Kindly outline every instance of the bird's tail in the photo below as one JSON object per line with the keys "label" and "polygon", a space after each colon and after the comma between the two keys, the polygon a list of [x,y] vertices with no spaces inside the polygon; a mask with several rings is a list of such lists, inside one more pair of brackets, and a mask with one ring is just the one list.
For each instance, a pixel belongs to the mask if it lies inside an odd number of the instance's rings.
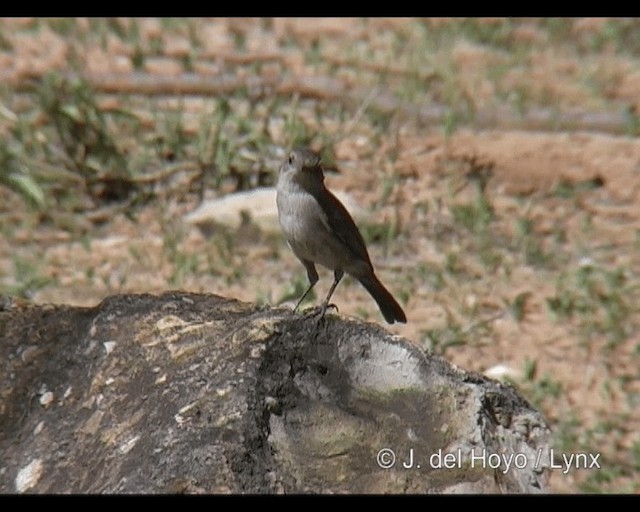
{"label": "bird's tail", "polygon": [[365,279],[360,279],[361,283],[371,295],[377,303],[383,316],[388,323],[393,324],[395,321],[405,323],[407,321],[406,316],[402,308],[387,289],[384,286],[374,274],[373,274]]}

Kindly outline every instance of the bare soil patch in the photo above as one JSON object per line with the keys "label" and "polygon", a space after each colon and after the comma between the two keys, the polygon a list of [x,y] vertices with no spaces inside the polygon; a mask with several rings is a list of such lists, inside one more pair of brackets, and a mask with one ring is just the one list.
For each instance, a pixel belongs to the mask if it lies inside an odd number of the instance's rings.
{"label": "bare soil patch", "polygon": [[[375,219],[363,228],[380,278],[404,304],[409,322],[390,329],[470,370],[485,372],[503,364],[515,386],[545,414],[554,428],[558,453],[602,453],[601,468],[554,471],[551,483],[555,492],[637,492],[640,452],[640,142],[632,128],[640,90],[640,71],[633,55],[617,49],[616,39],[597,44],[607,27],[618,27],[623,42],[632,37],[623,21],[570,20],[558,27],[547,20],[483,20],[473,29],[495,35],[487,44],[479,44],[459,20],[413,20],[185,20],[174,25],[156,20],[0,20],[0,72],[6,81],[1,98],[0,134],[9,140],[20,122],[44,141],[51,120],[41,112],[33,116],[34,94],[25,91],[27,78],[48,72],[143,73],[153,77],[181,76],[186,71],[202,78],[232,73],[240,82],[248,76],[273,77],[285,73],[309,79],[308,86],[279,99],[294,114],[272,117],[261,129],[270,147],[287,148],[294,120],[317,148],[330,147],[337,173],[326,173],[329,188],[349,192]],[[83,208],[65,209],[48,196],[49,211],[34,210],[17,191],[0,185],[0,293],[20,293],[37,302],[94,305],[110,294],[121,292],[161,292],[175,288],[274,304],[295,295],[294,284],[306,284],[304,271],[279,234],[259,230],[248,220],[237,233],[203,231],[182,221],[200,202],[193,189],[164,196],[121,210],[106,206],[107,215],[97,223]],[[442,102],[478,109],[492,108],[506,97],[509,104],[529,101],[560,112],[580,108],[630,116],[630,125],[614,134],[580,129],[556,131],[474,126],[472,117],[449,126],[446,115],[434,124],[407,115],[407,101],[421,107]],[[167,137],[172,125],[158,111],[181,111],[182,147],[199,139],[203,113],[220,114],[209,105],[221,99],[164,95],[131,99],[111,92],[98,94],[98,104],[111,111],[127,106],[140,123],[139,138],[121,140],[131,160],[138,146],[157,144],[148,131],[162,133],[166,166],[197,160],[192,153],[177,154]],[[380,73],[396,66],[383,83],[404,109],[402,115],[371,113],[374,95],[356,102],[323,97],[322,76],[341,81],[347,92],[373,90],[383,81]],[[342,313],[383,323],[375,304],[358,284],[346,278],[333,296]],[[268,92],[248,91],[249,100],[228,94],[231,113],[253,127],[267,119],[276,102]],[[247,158],[246,168],[262,170],[267,185],[284,153],[275,151],[265,160]],[[245,127],[232,154],[261,154]],[[316,296],[322,297],[332,282],[330,272],[321,272]],[[206,197],[219,196],[234,190],[225,181],[205,192]],[[411,66],[419,51],[429,55],[431,68]],[[438,44],[420,39],[435,30],[439,35]],[[399,48],[396,59],[384,57]]]}

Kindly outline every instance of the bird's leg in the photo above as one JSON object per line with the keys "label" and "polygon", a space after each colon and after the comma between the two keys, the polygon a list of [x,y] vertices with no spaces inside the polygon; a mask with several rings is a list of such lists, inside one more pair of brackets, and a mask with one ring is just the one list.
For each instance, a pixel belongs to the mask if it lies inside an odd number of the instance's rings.
{"label": "bird's leg", "polygon": [[302,296],[299,300],[295,307],[294,306],[293,312],[295,313],[300,305],[301,304],[312,289],[314,287],[315,283],[314,283],[310,285]]}
{"label": "bird's leg", "polygon": [[313,288],[317,282],[319,278],[317,271],[316,271],[314,263],[307,260],[301,260],[306,269],[310,285],[300,299],[293,310],[294,314],[309,293]]}
{"label": "bird's leg", "polygon": [[329,304],[329,301],[337,286],[345,273],[341,270],[335,270],[334,275],[334,281],[325,299],[321,305],[321,311],[320,318],[323,318],[326,312],[327,308],[332,307],[338,310],[337,306],[333,304]]}

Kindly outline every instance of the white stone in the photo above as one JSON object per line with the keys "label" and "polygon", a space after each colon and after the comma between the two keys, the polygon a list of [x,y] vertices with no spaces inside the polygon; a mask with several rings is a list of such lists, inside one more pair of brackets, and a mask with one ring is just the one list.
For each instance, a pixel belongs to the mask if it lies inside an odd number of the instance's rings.
{"label": "white stone", "polygon": [[43,464],[41,459],[34,459],[25,467],[20,470],[15,480],[15,485],[17,492],[22,493],[35,486],[41,477],[43,469]]}
{"label": "white stone", "polygon": [[[248,213],[252,221],[261,229],[265,231],[276,232],[280,230],[277,217],[276,196],[276,188],[262,188],[230,194],[226,196],[203,202],[197,209],[185,216],[185,221],[191,224],[196,224],[207,221],[212,221],[231,228],[237,228],[241,225],[243,211]],[[367,212],[360,208],[350,196],[342,192],[332,191],[344,205],[351,214],[355,220],[366,220]]]}

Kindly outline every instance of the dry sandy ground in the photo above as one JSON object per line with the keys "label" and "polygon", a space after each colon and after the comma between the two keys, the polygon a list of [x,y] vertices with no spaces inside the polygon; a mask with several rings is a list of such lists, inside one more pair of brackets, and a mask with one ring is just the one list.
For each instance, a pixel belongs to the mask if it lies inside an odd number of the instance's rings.
{"label": "dry sandy ground", "polygon": [[[446,358],[467,369],[484,372],[499,365],[507,366],[516,385],[542,408],[555,430],[559,451],[602,453],[603,469],[554,471],[551,484],[555,492],[577,492],[594,479],[594,471],[609,471],[594,487],[607,492],[638,491],[637,472],[640,456],[640,369],[640,329],[638,305],[640,272],[640,141],[636,138],[576,131],[559,133],[461,128],[445,138],[437,128],[400,128],[395,136],[374,149],[366,139],[350,136],[333,147],[341,173],[327,175],[330,188],[348,192],[380,222],[398,222],[399,234],[389,241],[372,241],[369,251],[382,281],[406,304],[407,325],[394,325],[388,329],[428,348],[428,332],[458,325],[465,343],[447,348]],[[0,213],[4,226],[0,251],[0,274],[5,285],[11,284],[17,258],[37,263],[41,275],[55,280],[32,295],[33,301],[92,305],[115,292],[158,292],[177,287],[198,292],[211,292],[248,301],[262,301],[274,304],[291,291],[292,281],[304,279],[304,271],[278,233],[266,233],[247,225],[223,245],[180,219],[196,206],[195,200],[144,206],[133,219],[120,214],[82,236],[33,221],[14,194],[0,188]],[[585,315],[553,317],[548,299],[581,292],[575,276],[586,267],[622,272],[619,287],[628,309],[623,334],[612,344],[609,335],[584,326],[591,319],[595,324],[607,312],[604,306]],[[475,188],[464,175],[477,163],[492,171],[484,194],[495,211],[489,239],[502,257],[494,267],[480,262],[481,241],[454,220],[452,206],[475,202]],[[345,279],[333,297],[342,314],[384,323],[372,300],[358,284]],[[515,244],[519,218],[530,221],[530,237],[548,256],[547,263],[527,262]],[[178,251],[195,264],[189,271],[176,277],[176,258],[168,256],[168,232],[176,234]],[[522,318],[507,308],[520,294],[527,294]],[[331,283],[331,273],[321,271],[317,297],[322,297]],[[331,29],[335,23],[312,24],[317,34]],[[633,82],[623,80],[625,94],[631,94]],[[569,184],[574,187],[566,196],[556,192]],[[612,294],[612,290],[592,289],[594,295]],[[391,192],[383,197],[382,191],[392,180]],[[561,282],[571,282],[563,292],[558,289]],[[380,156],[394,152],[394,161]]]}

